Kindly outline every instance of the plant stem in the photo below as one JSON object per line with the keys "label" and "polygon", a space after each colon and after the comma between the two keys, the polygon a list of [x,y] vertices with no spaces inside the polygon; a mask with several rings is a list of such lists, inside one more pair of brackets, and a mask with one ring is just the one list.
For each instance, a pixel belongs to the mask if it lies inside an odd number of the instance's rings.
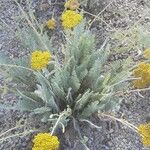
{"label": "plant stem", "polygon": [[101,125],[100,127],[94,124],[90,121],[85,119],[80,119],[79,121],[83,122],[87,122],[88,123],[93,127],[98,129],[102,129]]}
{"label": "plant stem", "polygon": [[60,122],[61,119],[64,114],[65,113],[62,113],[57,120],[51,132],[51,135],[53,135],[57,127]]}
{"label": "plant stem", "polygon": [[126,120],[117,118],[111,115],[106,114],[102,113],[101,113],[98,115],[110,118],[119,122],[127,126],[133,130],[137,132],[138,128],[132,124],[127,121]]}
{"label": "plant stem", "polygon": [[109,3],[103,10],[98,13],[90,23],[88,29],[90,29],[92,25],[98,18],[106,9],[106,8],[110,6],[114,1],[113,1]]}
{"label": "plant stem", "polygon": [[149,88],[140,89],[130,90],[126,92],[137,92],[146,91],[150,90],[150,86]]}
{"label": "plant stem", "polygon": [[121,83],[129,81],[141,79],[142,78],[136,78],[132,77],[134,78],[127,78],[120,81],[112,85],[111,84],[109,88],[113,87]]}
{"label": "plant stem", "polygon": [[1,137],[0,142],[2,142],[10,138],[16,137],[19,136],[20,137],[25,136],[29,134],[40,130],[30,130],[28,131],[24,131],[26,132],[15,134],[10,136],[4,137],[6,138],[2,138]]}
{"label": "plant stem", "polygon": [[2,21],[4,20],[0,18],[0,20],[12,33],[16,34],[16,32],[4,21]]}
{"label": "plant stem", "polygon": [[0,66],[11,67],[19,68],[31,71],[33,71],[31,72],[35,71],[29,68],[17,65],[4,64],[0,64]]}
{"label": "plant stem", "polygon": [[41,43],[42,43],[46,50],[48,50],[48,48],[44,41],[42,40],[41,36],[35,28],[32,23],[29,19],[27,14],[26,13],[22,8],[19,3],[15,0],[14,0],[18,6],[25,18],[29,25],[33,30],[39,39]]}
{"label": "plant stem", "polygon": [[143,91],[149,91],[150,90],[150,86],[149,88],[139,89],[130,90],[124,91],[119,91],[115,93],[114,94],[114,95],[126,93],[139,92],[143,92],[141,91],[145,92]]}
{"label": "plant stem", "polygon": [[26,126],[24,125],[19,125],[21,126],[17,126],[10,129],[6,131],[1,134],[0,133],[0,137],[4,136],[4,135],[13,130],[16,129]]}

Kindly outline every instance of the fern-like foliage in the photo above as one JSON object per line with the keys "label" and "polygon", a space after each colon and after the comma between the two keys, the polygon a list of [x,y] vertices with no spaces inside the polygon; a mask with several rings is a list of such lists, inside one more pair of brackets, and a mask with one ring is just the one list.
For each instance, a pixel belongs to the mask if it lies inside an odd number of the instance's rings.
{"label": "fern-like foliage", "polygon": [[115,51],[121,53],[127,52],[127,51],[131,50],[135,50],[139,49],[140,50],[144,48],[145,49],[149,48],[150,46],[150,27],[149,29],[150,24],[148,22],[147,24],[143,25],[145,24],[138,24],[129,29],[124,31],[120,30],[118,30],[111,35],[111,36],[113,43],[113,47],[112,45],[113,52]]}
{"label": "fern-like foliage", "polygon": [[[86,29],[85,22],[84,20],[82,23],[73,30],[68,31],[67,30],[65,34],[66,42],[64,46],[64,60],[60,63],[54,59],[54,62],[50,62],[49,66],[41,71],[37,71],[30,69],[30,54],[20,59],[11,60],[7,58],[3,61],[3,56],[0,57],[0,61],[2,68],[6,67],[11,68],[7,70],[7,71],[17,84],[16,91],[20,98],[16,106],[16,108],[23,110],[30,111],[35,114],[39,115],[44,122],[51,121],[49,122],[55,123],[61,113],[65,112],[62,118],[60,119],[62,124],[66,125],[68,119],[75,118],[77,119],[90,117],[90,115],[99,111],[103,112],[112,110],[118,107],[121,101],[120,97],[117,96],[116,92],[121,92],[127,89],[129,84],[125,82],[131,74],[129,68],[131,60],[129,59],[125,61],[117,61],[112,63],[108,63],[108,59],[110,54],[109,44],[104,43],[100,49],[96,50],[95,45],[95,37],[90,31]],[[32,45],[37,45],[36,41],[32,40]],[[31,36],[26,34],[26,39]],[[42,40],[46,41],[45,39]]]}

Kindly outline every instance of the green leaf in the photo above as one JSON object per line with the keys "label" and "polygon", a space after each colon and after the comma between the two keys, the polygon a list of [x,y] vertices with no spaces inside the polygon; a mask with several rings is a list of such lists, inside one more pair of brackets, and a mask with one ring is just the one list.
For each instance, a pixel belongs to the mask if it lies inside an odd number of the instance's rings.
{"label": "green leaf", "polygon": [[53,91],[56,96],[60,101],[61,99],[64,100],[66,94],[62,88],[57,84],[59,83],[53,82],[52,83]]}
{"label": "green leaf", "polygon": [[74,109],[77,110],[79,110],[83,108],[83,106],[84,108],[86,104],[90,102],[89,101],[91,97],[91,96],[93,93],[93,91],[88,90],[84,93],[83,93],[82,97],[76,102],[75,107]]}
{"label": "green leaf", "polygon": [[70,81],[70,86],[74,92],[77,92],[79,89],[81,84],[79,79],[78,78],[76,73],[75,70],[73,70]]}
{"label": "green leaf", "polygon": [[[12,62],[10,58],[1,52],[0,53],[0,65],[3,64],[12,64]],[[6,67],[7,67],[7,66],[6,65]]]}
{"label": "green leaf", "polygon": [[86,118],[93,114],[94,113],[98,111],[99,107],[98,108],[99,101],[95,101],[93,102],[92,102],[88,105],[87,106],[82,112],[81,116],[79,117],[83,118]]}
{"label": "green leaf", "polygon": [[21,97],[17,103],[16,106],[17,108],[23,111],[33,111],[35,109],[43,106],[43,105],[42,101],[41,103],[37,101],[36,101],[33,99],[25,95],[21,92],[18,90],[18,93]]}
{"label": "green leaf", "polygon": [[52,88],[48,80],[39,72],[34,72],[34,73],[36,76],[37,80],[41,86],[41,87],[39,92],[41,93],[41,97],[45,103],[46,105],[50,107],[56,111],[58,111],[58,107],[54,99],[55,96],[53,92],[52,93]]}
{"label": "green leaf", "polygon": [[32,111],[36,114],[43,114],[47,112],[50,112],[52,110],[48,107],[39,107],[41,108],[37,108]]}

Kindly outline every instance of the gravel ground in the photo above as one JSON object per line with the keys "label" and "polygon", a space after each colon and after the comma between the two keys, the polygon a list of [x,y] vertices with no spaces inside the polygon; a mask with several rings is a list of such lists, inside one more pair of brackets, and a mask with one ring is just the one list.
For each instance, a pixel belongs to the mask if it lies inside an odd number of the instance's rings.
{"label": "gravel ground", "polygon": [[[125,30],[131,27],[136,23],[145,23],[150,21],[149,13],[147,13],[148,8],[150,8],[149,1],[143,0],[115,0],[117,1],[107,0],[105,3],[100,0],[90,9],[86,10],[94,14],[102,13],[98,16],[103,20],[99,20],[92,24],[91,31],[97,34],[95,35],[99,42],[97,44],[98,47],[105,37],[116,31],[117,29],[121,29]],[[84,123],[81,124],[81,134],[89,138],[87,143],[90,149],[91,150],[147,150],[142,145],[140,141],[140,137],[135,132],[119,123],[109,120],[110,119],[98,118],[93,116],[90,120],[97,125],[102,126],[102,130],[98,131],[97,129],[91,128],[88,124]],[[129,121],[135,125],[145,122],[147,118],[147,115],[150,111],[150,92],[142,93],[144,98],[139,97],[136,93],[133,93],[125,96],[119,113],[115,114],[119,117],[121,116]],[[8,111],[0,110],[0,132],[2,133],[7,130],[19,124],[20,126],[26,122],[32,123],[25,128],[17,130],[12,130],[12,136],[20,131],[24,131],[27,127],[28,130],[33,128],[37,129],[46,130],[46,124],[40,124],[34,125],[38,122],[36,117],[31,116],[27,113],[24,113],[16,111]],[[12,33],[8,31],[0,29],[0,51],[13,57],[23,55],[27,52],[22,49],[19,43]],[[4,141],[4,142],[0,140],[0,150],[31,150],[31,141],[33,134],[28,135],[23,137],[16,137],[10,138]],[[15,16],[19,15],[18,10],[15,4],[10,0],[0,0],[0,18],[4,20],[8,24],[12,26],[12,29],[15,29],[15,23],[12,18]],[[65,134],[61,136],[62,141],[61,150],[84,150],[83,146],[80,144],[79,140],[76,136],[76,132],[71,128],[71,124],[66,130]],[[52,11],[54,11],[57,19],[63,9],[60,5],[54,7],[50,7],[45,0],[41,1],[35,1],[34,5],[33,7],[37,10],[37,15],[40,21],[43,21],[47,19],[51,16]],[[53,44],[59,46],[62,40],[59,28],[59,25],[55,32],[55,36],[53,36],[54,42]],[[2,100],[6,102],[14,103],[17,98],[9,92]],[[21,4],[25,6],[25,1]],[[103,9],[107,6],[107,7],[104,11]],[[62,2],[61,0],[58,2]],[[90,18],[92,17],[86,16]]]}

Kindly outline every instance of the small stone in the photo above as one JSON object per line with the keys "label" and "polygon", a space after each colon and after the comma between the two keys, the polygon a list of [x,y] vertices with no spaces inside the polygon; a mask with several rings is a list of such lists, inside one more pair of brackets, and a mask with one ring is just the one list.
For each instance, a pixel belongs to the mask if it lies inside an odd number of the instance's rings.
{"label": "small stone", "polygon": [[114,131],[115,130],[111,129],[110,128],[109,133],[113,133]]}

